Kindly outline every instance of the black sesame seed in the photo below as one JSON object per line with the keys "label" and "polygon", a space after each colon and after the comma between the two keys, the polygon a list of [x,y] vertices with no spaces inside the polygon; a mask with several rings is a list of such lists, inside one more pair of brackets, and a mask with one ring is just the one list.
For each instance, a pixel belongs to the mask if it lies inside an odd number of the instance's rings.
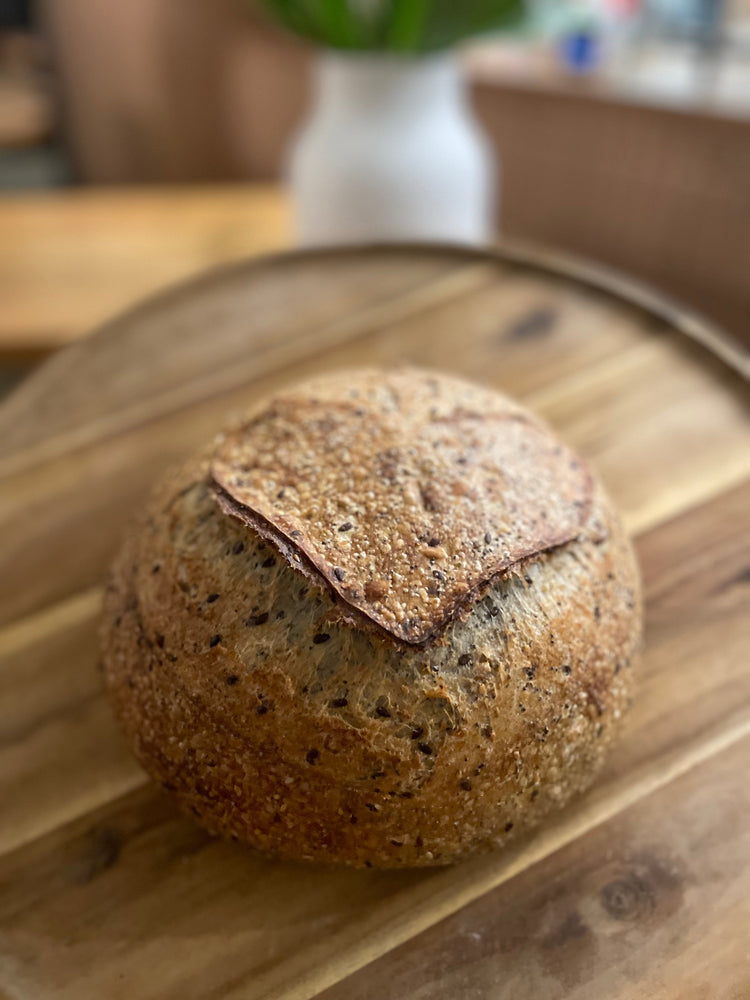
{"label": "black sesame seed", "polygon": [[262,564],[262,568],[270,568],[276,565],[276,561],[273,556],[269,556]]}
{"label": "black sesame seed", "polygon": [[422,743],[418,743],[418,748],[423,754],[428,755],[432,755],[433,751],[431,746],[429,744],[421,742]]}
{"label": "black sesame seed", "polygon": [[490,608],[490,616],[494,618],[495,616],[496,618],[499,613],[499,609],[496,605],[492,605]]}
{"label": "black sesame seed", "polygon": [[328,633],[317,633],[313,638],[313,643],[317,645],[318,644],[322,644],[330,640],[330,636]]}
{"label": "black sesame seed", "polygon": [[306,760],[309,764],[313,765],[320,755],[318,749],[309,749],[306,755]]}
{"label": "black sesame seed", "polygon": [[256,615],[252,615],[246,619],[246,626],[257,626],[265,624],[268,620],[268,612],[264,612]]}
{"label": "black sesame seed", "polygon": [[214,592],[214,593],[209,594],[206,599],[206,603],[213,603],[218,599],[220,595],[219,594]]}
{"label": "black sesame seed", "polygon": [[423,735],[424,731],[423,727],[418,727],[411,731],[411,740],[419,739]]}
{"label": "black sesame seed", "polygon": [[225,683],[230,686],[233,686],[237,684],[239,680],[238,676],[234,674],[225,677]]}
{"label": "black sesame seed", "polygon": [[245,543],[242,541],[238,541],[233,545],[232,550],[233,554],[237,555],[243,552],[245,548]]}
{"label": "black sesame seed", "polygon": [[152,573],[155,574],[159,573],[161,566],[159,563],[155,563],[152,567]]}
{"label": "black sesame seed", "polygon": [[563,665],[562,670],[564,674],[568,675],[571,673],[571,669],[570,665],[565,664],[567,665]]}
{"label": "black sesame seed", "polygon": [[340,697],[335,699],[330,702],[331,706],[335,708],[340,708],[344,707],[348,705],[348,699],[344,697]]}
{"label": "black sesame seed", "polygon": [[506,833],[510,831],[513,827],[514,825],[512,821],[508,821],[505,825],[504,829]]}
{"label": "black sesame seed", "polygon": [[268,713],[269,709],[265,704],[260,704],[256,709],[256,715],[262,716]]}
{"label": "black sesame seed", "polygon": [[428,546],[431,547],[437,547],[440,545],[440,541],[437,537],[432,537],[428,542]]}
{"label": "black sesame seed", "polygon": [[351,522],[347,521],[339,526],[338,531],[343,532],[350,531],[353,526]]}
{"label": "black sesame seed", "polygon": [[283,499],[285,495],[285,489],[283,488],[278,491],[277,495],[277,499]]}
{"label": "black sesame seed", "polygon": [[295,529],[290,533],[290,537],[294,538],[298,538],[301,537],[302,533],[300,530]]}
{"label": "black sesame seed", "polygon": [[594,619],[597,621],[601,620],[600,619],[600,609],[599,605],[595,605],[594,610]]}
{"label": "black sesame seed", "polygon": [[365,803],[366,807],[372,812],[377,812],[377,807],[375,804],[371,803]]}
{"label": "black sesame seed", "polygon": [[529,575],[525,575],[524,579],[525,579],[526,584],[530,586],[533,585],[533,580]]}
{"label": "black sesame seed", "polygon": [[462,666],[470,664],[472,660],[471,654],[466,653],[461,655],[458,659],[458,664]]}
{"label": "black sesame seed", "polygon": [[218,645],[222,640],[222,636],[219,634],[215,634],[210,638],[209,646],[212,648]]}
{"label": "black sesame seed", "polygon": [[389,710],[384,706],[378,705],[376,708],[376,714],[381,717],[386,718],[390,718],[391,714]]}
{"label": "black sesame seed", "polygon": [[486,532],[484,536],[484,541],[485,545],[489,545],[490,544],[492,540],[492,536],[490,532]]}
{"label": "black sesame seed", "polygon": [[344,579],[345,575],[345,571],[338,567],[334,567],[334,575],[336,579],[340,582]]}
{"label": "black sesame seed", "polygon": [[460,786],[463,790],[468,791],[472,791],[472,784],[470,778],[463,778],[460,782]]}
{"label": "black sesame seed", "polygon": [[391,844],[396,847],[402,847],[404,846],[403,842],[392,839],[390,840]]}
{"label": "black sesame seed", "polygon": [[277,613],[276,618],[278,620],[283,619],[285,616],[285,611],[282,609]]}

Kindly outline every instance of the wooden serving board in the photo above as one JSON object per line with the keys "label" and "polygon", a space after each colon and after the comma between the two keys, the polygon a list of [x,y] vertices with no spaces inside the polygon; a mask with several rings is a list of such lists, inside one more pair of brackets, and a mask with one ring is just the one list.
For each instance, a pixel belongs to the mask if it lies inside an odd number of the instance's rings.
{"label": "wooden serving board", "polygon": [[[740,371],[748,362],[722,336],[640,289],[517,250],[493,254],[446,248],[404,247],[287,255],[232,267],[160,296],[56,356],[0,406],[0,996],[16,1000],[202,998],[366,1000],[657,998],[731,1000],[750,997],[750,393]],[[535,408],[597,466],[637,539],[647,599],[647,649],[638,698],[622,741],[596,786],[527,842],[450,869],[387,873],[275,862],[203,834],[148,782],[116,732],[97,675],[96,625],[102,579],[124,526],[160,471],[207,439],[226,416],[289,380],[336,367],[406,362],[435,367],[493,384]]]}

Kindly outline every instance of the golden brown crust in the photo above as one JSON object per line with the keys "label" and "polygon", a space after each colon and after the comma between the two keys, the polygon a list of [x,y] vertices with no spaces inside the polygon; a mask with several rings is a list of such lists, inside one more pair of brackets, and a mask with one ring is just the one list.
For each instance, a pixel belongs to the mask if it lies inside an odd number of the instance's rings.
{"label": "golden brown crust", "polygon": [[158,487],[138,529],[130,534],[116,562],[106,599],[104,633],[105,678],[119,722],[145,767],[207,828],[285,856],[392,866],[444,863],[504,843],[590,783],[616,734],[629,700],[640,635],[640,605],[636,564],[617,515],[595,483],[589,515],[576,539],[532,558],[492,581],[465,618],[449,621],[437,642],[418,647],[356,626],[340,613],[344,603],[326,582],[293,569],[270,541],[236,518],[226,516],[215,502],[207,458],[198,458]]}
{"label": "golden brown crust", "polygon": [[318,571],[345,602],[402,641],[421,644],[434,636],[496,576],[517,564],[576,537],[589,517],[592,483],[587,467],[535,420],[504,397],[452,379],[404,373],[366,373],[305,384],[271,400],[265,410],[219,438],[210,466],[221,508],[275,543],[293,567]]}

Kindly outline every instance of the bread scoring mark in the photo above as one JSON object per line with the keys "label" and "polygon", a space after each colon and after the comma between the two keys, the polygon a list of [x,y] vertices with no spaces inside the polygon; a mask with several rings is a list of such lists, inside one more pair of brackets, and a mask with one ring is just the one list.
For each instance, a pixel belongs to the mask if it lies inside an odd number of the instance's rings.
{"label": "bread scoring mark", "polygon": [[[345,606],[336,609],[340,617],[362,627],[366,621],[401,642],[420,645],[433,640],[497,579],[539,555],[575,539],[587,524],[591,511],[592,479],[583,462],[558,442],[540,422],[506,398],[448,378],[428,379],[422,374],[359,374],[293,390],[217,440],[210,469],[212,489],[223,512],[249,525],[276,547],[288,563],[316,583],[326,582]],[[348,399],[345,383],[354,377],[361,389],[356,407]]]}

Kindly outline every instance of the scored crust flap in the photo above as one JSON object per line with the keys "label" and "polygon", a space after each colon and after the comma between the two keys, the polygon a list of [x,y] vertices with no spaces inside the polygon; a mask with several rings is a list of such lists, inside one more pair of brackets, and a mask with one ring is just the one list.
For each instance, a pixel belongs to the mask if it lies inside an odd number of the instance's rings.
{"label": "scored crust flap", "polygon": [[307,383],[271,400],[266,408],[218,438],[211,461],[211,476],[221,508],[269,538],[292,565],[321,574],[341,599],[396,638],[414,644],[425,642],[443,628],[491,579],[520,562],[577,537],[591,512],[592,479],[584,463],[557,441],[543,425],[503,396],[451,379],[419,373],[358,372]]}

